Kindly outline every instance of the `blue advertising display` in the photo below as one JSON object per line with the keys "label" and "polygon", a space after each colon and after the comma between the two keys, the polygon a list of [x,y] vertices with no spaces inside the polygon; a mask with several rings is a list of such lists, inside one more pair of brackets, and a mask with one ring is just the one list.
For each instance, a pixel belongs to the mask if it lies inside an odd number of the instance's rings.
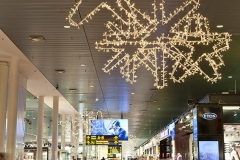
{"label": "blue advertising display", "polygon": [[120,141],[121,140],[128,140],[128,120],[126,119],[94,119],[96,120],[91,120],[91,135],[118,135]]}
{"label": "blue advertising display", "polygon": [[197,119],[197,108],[194,108],[193,111],[193,138],[195,142],[196,140],[197,142],[198,138],[197,135],[198,137],[198,132]]}
{"label": "blue advertising display", "polygon": [[202,160],[219,160],[219,145],[218,141],[199,141],[199,159]]}
{"label": "blue advertising display", "polygon": [[171,123],[173,124],[170,124],[168,128],[169,128],[169,133],[171,136],[173,141],[175,138],[175,123]]}

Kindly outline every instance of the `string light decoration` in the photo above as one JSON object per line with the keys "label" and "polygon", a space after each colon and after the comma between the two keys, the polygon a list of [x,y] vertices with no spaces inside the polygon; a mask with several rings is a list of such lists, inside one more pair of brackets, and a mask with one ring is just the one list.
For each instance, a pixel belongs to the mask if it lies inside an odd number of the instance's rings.
{"label": "string light decoration", "polygon": [[[197,74],[201,75],[208,81],[214,83],[221,78],[221,74],[219,70],[224,64],[221,53],[229,49],[229,43],[231,40],[231,36],[228,32],[220,33],[216,33],[210,32],[209,24],[207,18],[196,12],[200,5],[199,0],[186,0],[181,7],[176,8],[173,12],[166,16],[165,9],[165,2],[164,0],[159,4],[159,8],[162,14],[161,18],[158,18],[156,13],[158,8],[155,0],[152,5],[152,10],[149,15],[136,8],[134,3],[131,3],[130,0],[115,0],[121,13],[117,13],[117,11],[105,2],[103,2],[78,23],[72,19],[82,2],[82,0],[80,0],[69,13],[67,18],[72,26],[78,27],[89,21],[101,8],[105,8],[112,13],[112,17],[116,20],[106,22],[107,32],[103,33],[103,40],[96,43],[96,49],[99,51],[116,53],[112,58],[108,60],[103,69],[104,72],[109,73],[115,68],[120,67],[120,72],[126,79],[126,81],[132,84],[136,82],[137,77],[136,72],[139,67],[143,66],[152,73],[155,81],[154,86],[159,89],[161,89],[167,86],[167,75],[174,82],[183,82],[189,76]],[[173,25],[169,31],[169,35],[164,35],[156,36],[154,41],[149,41],[148,38],[157,30],[159,25],[163,26],[169,24],[170,21],[178,15],[178,16],[184,12],[186,13],[180,18],[178,18],[178,22]],[[208,46],[213,44],[211,53],[203,53],[196,59],[194,55],[196,55],[195,46],[202,45]],[[208,75],[200,66],[204,61],[208,63],[213,72],[212,75]],[[126,49],[133,46],[137,49],[134,53],[127,53]],[[172,61],[171,71],[167,70],[167,63],[168,59]],[[126,18],[122,18],[122,13],[124,13]],[[125,7],[123,6],[122,2],[125,2]]]}

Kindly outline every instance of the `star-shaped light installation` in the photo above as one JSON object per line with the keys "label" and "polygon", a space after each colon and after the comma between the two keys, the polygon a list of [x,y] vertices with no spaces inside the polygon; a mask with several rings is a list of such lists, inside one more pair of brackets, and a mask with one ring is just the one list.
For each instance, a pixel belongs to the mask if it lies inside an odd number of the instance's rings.
{"label": "star-shaped light installation", "polygon": [[[77,2],[67,18],[69,21],[70,25],[78,27],[89,21],[101,8],[105,8],[112,13],[112,17],[116,20],[106,22],[107,32],[103,33],[103,40],[96,42],[96,50],[106,52],[110,51],[116,54],[112,58],[108,60],[103,69],[104,72],[109,73],[115,68],[120,67],[120,73],[125,77],[127,82],[135,83],[137,77],[136,72],[139,67],[143,66],[152,73],[155,80],[154,86],[159,89],[161,89],[167,86],[167,73],[174,82],[183,82],[189,76],[199,74],[203,76],[208,81],[213,83],[222,78],[219,70],[224,63],[220,53],[229,49],[229,43],[231,40],[231,36],[228,32],[222,33],[216,33],[210,32],[209,25],[207,18],[196,12],[200,5],[199,0],[188,0],[181,6],[177,8],[167,16],[165,12],[165,1],[163,0],[162,1],[157,8],[156,0],[152,3],[152,10],[150,15],[146,14],[135,7],[135,4],[130,2],[130,0],[116,0],[116,2],[121,14],[117,13],[117,11],[105,2],[103,2],[78,23],[72,19],[82,2],[82,0]],[[186,12],[171,28],[168,35],[157,36],[155,41],[149,41],[148,38],[157,30],[159,25],[163,26],[167,24],[175,17],[184,11]],[[203,53],[196,59],[193,58],[196,53],[194,48],[198,45],[208,45],[213,44],[211,53]],[[206,71],[199,66],[203,61],[207,62],[212,69],[213,73],[211,77]],[[167,67],[169,67],[166,62],[169,58],[173,63],[170,73],[168,73]],[[128,53],[126,48],[134,46],[136,49],[134,53]],[[156,13],[158,9],[162,12],[162,16],[159,20]],[[123,12],[125,15],[121,16]],[[179,48],[185,48],[183,50]]]}

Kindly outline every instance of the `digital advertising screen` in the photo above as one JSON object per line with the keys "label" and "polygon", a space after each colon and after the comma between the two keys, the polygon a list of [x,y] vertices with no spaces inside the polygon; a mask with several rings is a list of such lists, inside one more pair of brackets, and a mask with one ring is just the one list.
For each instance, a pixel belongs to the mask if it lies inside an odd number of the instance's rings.
{"label": "digital advertising screen", "polygon": [[219,160],[219,142],[217,141],[199,141],[199,159],[202,160]]}
{"label": "digital advertising screen", "polygon": [[117,135],[119,140],[127,141],[128,139],[128,120],[126,119],[93,119],[95,120],[91,120],[91,135]]}

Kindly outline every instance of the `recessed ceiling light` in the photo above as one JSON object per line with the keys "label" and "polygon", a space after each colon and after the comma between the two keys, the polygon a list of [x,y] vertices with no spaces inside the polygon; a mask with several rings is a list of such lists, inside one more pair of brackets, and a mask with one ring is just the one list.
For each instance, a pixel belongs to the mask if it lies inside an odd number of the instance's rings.
{"label": "recessed ceiling light", "polygon": [[233,76],[228,76],[229,79],[233,78],[231,77]]}
{"label": "recessed ceiling light", "polygon": [[67,29],[70,28],[71,28],[71,27],[67,25],[63,27]]}
{"label": "recessed ceiling light", "polygon": [[42,36],[29,36],[29,39],[34,42],[44,42],[45,40],[46,39]]}
{"label": "recessed ceiling light", "polygon": [[93,88],[95,86],[92,85],[89,87]]}
{"label": "recessed ceiling light", "polygon": [[160,108],[157,109],[160,110]]}
{"label": "recessed ceiling light", "polygon": [[70,89],[68,90],[70,91],[77,91],[77,89],[72,88]]}
{"label": "recessed ceiling light", "polygon": [[81,64],[81,67],[87,66],[85,64]]}
{"label": "recessed ceiling light", "polygon": [[28,114],[27,116],[29,116]]}
{"label": "recessed ceiling light", "polygon": [[85,103],[85,100],[80,100],[79,103]]}
{"label": "recessed ceiling light", "polygon": [[100,99],[96,98],[96,102],[97,101]]}
{"label": "recessed ceiling light", "polygon": [[31,99],[26,99],[29,100]]}
{"label": "recessed ceiling light", "polygon": [[133,95],[135,93],[132,92],[131,94]]}
{"label": "recessed ceiling light", "polygon": [[32,118],[35,119],[37,118]]}
{"label": "recessed ceiling light", "polygon": [[55,70],[55,72],[61,74],[67,72],[63,69],[59,69]]}
{"label": "recessed ceiling light", "polygon": [[158,101],[156,100],[152,101],[155,103]]}
{"label": "recessed ceiling light", "polygon": [[223,25],[218,25],[215,27],[219,28],[223,28]]}

